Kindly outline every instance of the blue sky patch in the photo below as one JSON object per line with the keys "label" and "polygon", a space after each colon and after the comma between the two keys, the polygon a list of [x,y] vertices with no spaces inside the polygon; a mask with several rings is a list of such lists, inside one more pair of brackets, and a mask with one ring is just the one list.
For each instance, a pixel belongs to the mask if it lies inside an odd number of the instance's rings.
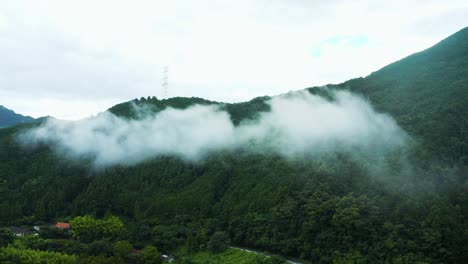
{"label": "blue sky patch", "polygon": [[315,57],[320,57],[322,53],[322,49],[327,46],[347,45],[354,48],[359,48],[369,43],[369,38],[363,35],[357,35],[355,36],[335,36],[327,39],[314,46],[312,50],[312,55]]}

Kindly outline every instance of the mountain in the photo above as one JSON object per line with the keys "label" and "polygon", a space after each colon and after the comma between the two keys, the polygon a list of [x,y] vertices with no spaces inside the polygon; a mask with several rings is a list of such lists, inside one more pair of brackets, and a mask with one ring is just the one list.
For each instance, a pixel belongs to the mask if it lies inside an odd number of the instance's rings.
{"label": "mountain", "polygon": [[[467,164],[468,68],[468,27],[430,48],[389,65],[366,77],[324,87],[314,87],[293,93],[311,93],[330,101],[335,100],[332,90],[347,90],[365,97],[378,111],[391,115],[412,139],[405,149],[393,151],[386,156],[374,152],[369,156],[345,152],[294,160],[266,151],[253,153],[241,148],[208,156],[201,162],[190,162],[171,155],[153,158],[139,164],[96,169],[92,167],[92,155],[71,159],[47,143],[34,148],[20,147],[16,139],[17,134],[38,124],[24,124],[0,130],[0,224],[7,225],[31,224],[38,220],[49,221],[85,215],[108,219],[110,215],[117,215],[124,221],[127,231],[118,238],[128,240],[136,249],[152,244],[162,251],[187,256],[207,249],[215,237],[229,237],[231,244],[305,259],[314,263],[463,263],[468,257],[466,249],[468,242],[468,181],[465,169]],[[141,119],[134,106],[138,106],[147,113],[161,111],[168,108],[184,109],[194,105],[216,105],[226,110],[234,127],[255,120],[263,113],[271,111],[268,100],[276,97],[260,97],[244,103],[228,104],[196,98],[173,98],[161,100],[149,96],[113,106],[109,112],[129,120]],[[77,254],[112,255],[112,243],[97,236],[94,242],[77,239],[64,242],[60,239],[31,243],[30,247]],[[106,136],[106,127],[95,127],[96,131]],[[111,144],[100,148],[113,148]]]}
{"label": "mountain", "polygon": [[[348,90],[360,94],[369,100],[374,107],[381,112],[388,113],[398,121],[399,125],[424,144],[438,159],[446,161],[459,161],[468,163],[468,40],[468,27],[456,33],[430,48],[391,64],[375,72],[364,78],[353,79],[340,84],[330,84],[325,87]],[[132,102],[128,102],[117,105],[108,110],[113,113],[122,116],[133,117],[131,104],[135,102],[153,106],[153,111],[160,111],[169,106],[182,109],[195,104],[220,104],[220,103],[197,98],[174,98],[163,100],[148,97]],[[232,104],[223,104],[231,116],[233,123],[237,125],[243,119],[252,119],[258,112],[269,111],[268,105],[264,103],[272,97],[265,96],[254,99],[248,102]],[[321,93],[324,87],[313,87],[306,89],[313,93]]]}
{"label": "mountain", "polygon": [[35,119],[29,116],[24,116],[20,114],[18,114],[13,111],[6,108],[5,107],[0,105],[0,128],[12,126],[17,125],[15,124],[28,123],[35,122]]}
{"label": "mountain", "polygon": [[377,109],[389,113],[396,118],[401,126],[412,134],[420,137],[429,150],[443,160],[464,160],[468,165],[468,28],[465,28],[456,33],[430,48],[421,52],[414,54],[381,69],[364,78],[353,79],[336,86],[338,87],[360,93],[367,97]]}

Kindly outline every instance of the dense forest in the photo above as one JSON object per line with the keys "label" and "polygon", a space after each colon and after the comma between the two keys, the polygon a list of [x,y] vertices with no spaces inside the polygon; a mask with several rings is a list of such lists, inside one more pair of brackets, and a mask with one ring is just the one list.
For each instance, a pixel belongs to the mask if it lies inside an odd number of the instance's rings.
{"label": "dense forest", "polygon": [[[216,252],[214,241],[229,241],[233,245],[251,248],[302,259],[315,263],[464,263],[468,256],[468,71],[468,27],[430,48],[389,65],[364,78],[353,79],[342,84],[308,88],[307,92],[334,100],[330,90],[349,90],[366,98],[378,111],[390,114],[411,138],[406,147],[390,152],[381,163],[374,164],[372,157],[339,152],[292,161],[273,153],[254,153],[242,148],[210,155],[202,162],[189,162],[174,156],[155,157],[140,164],[93,169],[89,159],[71,160],[45,145],[32,149],[21,148],[16,139],[18,133],[41,124],[25,124],[0,130],[0,224],[5,227],[13,225],[30,225],[38,221],[46,222],[60,219],[88,223],[112,221],[122,221],[117,233],[106,234],[85,227],[81,235],[80,228],[73,229],[73,247],[25,245],[28,241],[19,246],[7,239],[2,240],[0,257],[21,254],[18,249],[34,252],[48,248],[52,258],[64,258],[70,263],[76,263],[80,255],[104,259],[119,256],[107,244],[122,241],[117,247],[128,253],[130,247],[156,254],[154,250],[187,256],[208,250]],[[117,105],[108,110],[113,114],[129,119],[141,118],[134,106],[140,106],[154,114],[169,107],[183,109],[196,104],[217,105],[228,113],[235,127],[247,120],[255,120],[260,113],[269,111],[268,97],[259,97],[248,102],[231,104],[215,102],[197,98],[173,98],[161,100],[155,97],[147,97]],[[126,263],[144,263],[143,257],[137,259],[126,256]],[[368,169],[383,165],[379,170]]]}

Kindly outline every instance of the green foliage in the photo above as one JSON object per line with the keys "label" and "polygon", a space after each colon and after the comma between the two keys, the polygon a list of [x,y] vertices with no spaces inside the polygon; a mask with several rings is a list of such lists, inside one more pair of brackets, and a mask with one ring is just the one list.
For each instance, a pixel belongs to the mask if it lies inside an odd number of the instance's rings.
{"label": "green foliage", "polygon": [[52,252],[41,251],[28,249],[19,249],[9,246],[5,248],[0,248],[0,263],[14,263],[35,264],[39,263],[58,264],[70,264],[77,263],[77,257],[74,255],[69,255],[60,253]]}
{"label": "green foliage", "polygon": [[35,218],[39,220],[45,220],[47,219],[45,205],[44,201],[40,200],[42,201],[37,202],[34,214]]}
{"label": "green foliage", "polygon": [[440,161],[450,162],[454,161],[463,162],[468,166],[468,94],[468,28],[465,28],[434,46],[424,51],[414,54],[387,66],[365,78],[352,79],[342,84],[333,87],[350,90],[365,95],[378,110],[391,114],[405,130],[422,142],[425,148]]}
{"label": "green foliage", "polygon": [[[329,89],[347,89],[362,94],[380,111],[391,114],[413,139],[407,150],[390,154],[379,166],[373,164],[375,159],[360,158],[344,153],[293,161],[268,153],[253,154],[241,149],[227,153],[216,153],[197,165],[170,156],[158,158],[130,167],[114,167],[97,171],[90,168],[88,159],[73,161],[58,155],[45,145],[35,149],[20,148],[15,138],[16,133],[36,125],[21,125],[0,130],[0,222],[2,226],[18,225],[38,219],[52,219],[78,216],[71,220],[74,243],[56,238],[66,238],[43,229],[39,235],[47,240],[19,239],[14,243],[18,248],[8,247],[2,255],[6,261],[15,262],[22,255],[35,255],[37,251],[29,251],[25,248],[68,252],[71,259],[76,253],[78,263],[117,263],[123,260],[114,256],[113,241],[124,238],[138,248],[153,244],[162,252],[170,252],[183,247],[189,254],[214,248],[227,240],[216,238],[218,230],[224,231],[234,244],[301,258],[317,263],[464,263],[468,257],[468,220],[467,139],[468,94],[468,28],[429,49],[390,65],[368,76],[325,88],[312,88],[308,91],[333,101]],[[150,114],[170,107],[182,109],[198,104],[216,105],[230,113],[234,126],[270,110],[265,98],[261,97],[245,103],[225,104],[194,98],[174,98],[163,100],[147,98],[114,106],[108,111],[126,118],[142,118],[133,103]],[[261,258],[254,254],[229,249],[219,254],[204,252],[193,255],[192,263],[267,263],[274,258]],[[12,242],[8,233],[0,233],[2,245]],[[133,253],[124,261],[138,261]],[[121,219],[125,220],[129,229],[124,229]]]}
{"label": "green foliage", "polygon": [[13,242],[14,236],[9,229],[5,228],[0,228],[0,247],[4,247]]}
{"label": "green foliage", "polygon": [[63,239],[69,238],[71,237],[69,232],[67,231],[69,230],[62,230],[57,228],[53,226],[44,226],[40,228],[39,235],[41,238],[58,239],[62,238]]}
{"label": "green foliage", "polygon": [[230,248],[221,253],[216,254],[207,252],[200,252],[192,256],[189,263],[196,264],[216,264],[220,263],[227,264],[250,264],[254,263],[263,264],[269,264],[284,263],[284,261],[280,262],[274,262],[268,257],[256,254],[257,253],[248,252],[237,249]]}
{"label": "green foliage", "polygon": [[145,116],[144,114],[150,114],[161,111],[169,107],[179,109],[185,109],[189,107],[197,104],[201,105],[205,105],[218,104],[218,103],[199,98],[194,97],[190,98],[176,97],[167,99],[159,100],[155,97],[149,98],[147,99],[143,97],[139,100],[134,100],[130,102],[119,104],[109,109],[110,112],[114,114],[122,117],[131,118],[141,118]]}
{"label": "green foliage", "polygon": [[75,218],[71,221],[71,226],[73,227],[72,232],[73,236],[78,239],[85,241],[90,241],[94,240],[95,237],[97,232],[97,223],[95,219],[91,216],[89,215],[85,215],[87,216],[79,216]]}
{"label": "green foliage", "polygon": [[287,262],[283,259],[277,255],[274,255],[272,256],[265,261],[263,261],[263,263],[268,264],[286,264]]}
{"label": "green foliage", "polygon": [[215,232],[208,242],[207,247],[208,250],[213,253],[220,253],[227,249],[227,248],[229,244],[229,239],[228,235],[224,232]]}
{"label": "green foliage", "polygon": [[116,238],[124,229],[124,226],[122,222],[119,217],[113,216],[108,217],[103,219],[96,219],[91,216],[88,215],[84,216],[80,216],[76,217],[71,221],[72,231],[73,236],[81,241],[88,242],[105,238],[110,239]]}
{"label": "green foliage", "polygon": [[88,255],[103,256],[108,257],[112,256],[114,252],[114,248],[111,242],[110,242],[106,240],[98,240],[91,242],[89,245]]}
{"label": "green foliage", "polygon": [[124,262],[122,259],[115,257],[107,257],[100,255],[102,256],[90,256],[82,255],[77,258],[77,264],[124,264]]}
{"label": "green foliage", "polygon": [[143,254],[143,259],[145,264],[157,264],[162,263],[161,259],[161,255],[156,247],[149,245],[147,246],[145,246],[141,251],[142,256]]}
{"label": "green foliage", "polygon": [[123,258],[127,257],[132,251],[133,250],[133,246],[127,241],[123,240],[124,241],[119,241],[114,244],[114,255],[118,257]]}
{"label": "green foliage", "polygon": [[177,97],[160,100],[154,97],[149,99],[142,98],[139,100],[135,100],[117,105],[109,109],[110,112],[118,116],[135,119],[144,117],[148,114],[153,114],[162,111],[169,107],[177,109],[185,109],[191,106],[198,105],[217,105],[219,108],[228,112],[234,125],[238,125],[244,120],[256,119],[261,112],[265,112],[270,110],[270,106],[266,102],[270,97],[265,96],[255,98],[248,102],[229,104],[216,102],[194,97],[190,98]]}

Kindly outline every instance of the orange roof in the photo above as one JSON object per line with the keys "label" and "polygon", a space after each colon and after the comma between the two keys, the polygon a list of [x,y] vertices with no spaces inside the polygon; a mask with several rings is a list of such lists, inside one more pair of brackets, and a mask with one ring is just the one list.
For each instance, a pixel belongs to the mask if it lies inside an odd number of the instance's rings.
{"label": "orange roof", "polygon": [[68,223],[61,222],[57,222],[55,226],[58,228],[63,229],[68,229],[70,228],[70,224]]}

